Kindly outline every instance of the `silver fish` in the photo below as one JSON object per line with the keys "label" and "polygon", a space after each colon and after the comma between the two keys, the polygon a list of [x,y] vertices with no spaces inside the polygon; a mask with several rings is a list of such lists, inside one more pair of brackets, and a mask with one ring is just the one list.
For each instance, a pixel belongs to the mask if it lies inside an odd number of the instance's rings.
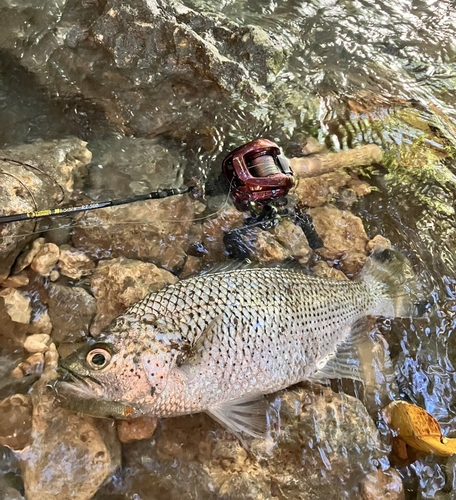
{"label": "silver fish", "polygon": [[413,315],[417,287],[410,264],[401,254],[388,249],[372,254],[356,281],[334,281],[310,276],[298,269],[274,268],[242,268],[231,270],[220,270],[184,280],[151,294],[132,306],[96,338],[61,362],[61,366],[67,375],[55,385],[66,405],[75,411],[113,418],[132,418],[142,415],[168,417],[204,411],[235,433],[245,433],[256,436],[264,433],[266,421],[263,395],[276,391],[310,378],[339,376],[357,377],[356,369],[337,355],[354,335],[351,331],[358,320],[368,315],[391,317]]}

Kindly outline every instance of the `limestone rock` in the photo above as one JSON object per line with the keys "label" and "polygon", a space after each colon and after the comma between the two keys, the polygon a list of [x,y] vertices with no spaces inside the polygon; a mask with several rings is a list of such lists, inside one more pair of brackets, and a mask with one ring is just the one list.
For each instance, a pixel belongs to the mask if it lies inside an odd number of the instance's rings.
{"label": "limestone rock", "polygon": [[249,440],[249,453],[244,449],[236,438],[204,414],[161,420],[152,440],[128,444],[128,452],[125,456],[125,469],[127,476],[122,486],[108,485],[99,492],[99,498],[109,498],[109,493],[128,496],[132,492],[154,491],[157,497],[188,497],[210,499],[225,498],[233,499],[238,498],[294,500],[319,500],[323,498],[359,498],[360,485],[372,473],[377,473],[378,461],[384,462],[389,449],[381,440],[375,424],[360,401],[352,397],[333,393],[329,388],[302,388],[284,391],[269,397],[276,411],[280,413],[280,433],[276,432],[278,420],[273,418],[273,447],[265,448],[263,439]]}
{"label": "limestone rock", "polygon": [[18,257],[13,269],[14,274],[17,274],[23,270],[30,265],[37,254],[41,251],[44,246],[45,241],[46,240],[42,237],[36,239],[31,243],[25,247],[21,254]]}
{"label": "limestone rock", "polygon": [[60,248],[60,254],[58,264],[61,274],[74,279],[78,279],[84,276],[86,276],[92,273],[95,267],[94,262],[83,252],[71,247],[68,245],[62,245]]}
{"label": "limestone rock", "polygon": [[196,202],[190,195],[183,195],[157,200],[152,200],[90,212],[75,229],[73,237],[73,245],[77,248],[82,250],[90,257],[97,259],[124,257],[131,259],[140,259],[157,265],[173,271],[179,270],[185,263],[186,251],[190,241],[190,237]]}
{"label": "limestone rock", "polygon": [[351,179],[350,175],[342,171],[337,171],[324,174],[314,177],[299,179],[298,183],[294,191],[304,205],[311,207],[318,207],[330,201],[337,196],[339,189],[347,185]]}
{"label": "limestone rock", "polygon": [[55,342],[77,342],[88,336],[90,324],[96,312],[96,301],[94,297],[82,287],[75,287],[67,286],[56,283],[53,283],[48,285],[48,297],[42,299],[48,306],[49,316],[53,326],[52,333],[52,337]]}
{"label": "limestone rock", "polygon": [[152,264],[130,259],[119,258],[105,261],[100,261],[91,281],[91,289],[97,300],[97,313],[90,329],[91,333],[96,335],[113,319],[124,311],[127,307],[143,298],[147,293],[160,290],[166,285],[177,282],[177,278],[169,272]]}
{"label": "limestone rock", "polygon": [[398,472],[394,469],[391,468],[385,471],[379,470],[367,475],[363,480],[360,486],[360,492],[361,500],[375,500],[379,499],[390,500],[405,500],[405,494],[401,478]]}
{"label": "limestone rock", "polygon": [[24,348],[27,352],[32,353],[43,353],[48,350],[51,340],[50,336],[46,334],[32,334],[27,337],[24,343]]}
{"label": "limestone rock", "polygon": [[273,228],[271,232],[275,238],[283,247],[289,251],[291,256],[297,260],[302,264],[306,264],[308,261],[312,251],[309,246],[308,242],[301,228],[297,226],[289,219],[282,219],[277,227]]}
{"label": "limestone rock", "polygon": [[322,239],[325,247],[318,252],[329,260],[338,260],[338,266],[346,275],[354,275],[362,268],[367,258],[367,244],[369,240],[364,229],[362,221],[360,218],[347,211],[338,209],[330,205],[310,209],[309,213],[313,219],[317,233]]}
{"label": "limestone rock", "polygon": [[21,453],[22,467],[26,500],[60,500],[65,498],[77,500],[90,500],[103,482],[111,476],[120,463],[120,447],[115,434],[115,427],[108,420],[98,420],[83,416],[75,415],[55,404],[54,395],[46,389],[46,382],[35,384],[33,393],[32,444]]}
{"label": "limestone rock", "polygon": [[31,264],[31,268],[37,273],[42,276],[46,277],[50,275],[53,268],[56,264],[59,259],[60,253],[59,247],[53,243],[45,243],[42,248],[35,256]]}
{"label": "limestone rock", "polygon": [[30,299],[14,288],[7,288],[0,291],[0,297],[3,298],[6,310],[12,321],[19,323],[29,324],[31,316],[31,310]]}
{"label": "limestone rock", "polygon": [[117,434],[121,443],[128,443],[140,440],[151,438],[154,433],[157,426],[157,419],[152,417],[145,416],[130,420],[119,420],[117,423]]}
{"label": "limestone rock", "polygon": [[[25,144],[0,151],[2,178],[0,186],[0,201],[3,208],[2,215],[28,212],[57,207],[63,203],[68,203],[73,190],[74,178],[81,175],[83,170],[90,161],[91,153],[86,148],[86,143],[76,138],[68,138],[54,141],[37,141],[31,144]],[[0,233],[1,238],[0,249],[0,283],[9,275],[11,267],[20,253],[31,240],[36,239],[33,233],[37,227],[37,222],[28,220],[2,226]],[[31,262],[23,264],[18,264],[15,269],[16,274]]]}
{"label": "limestone rock", "polygon": [[32,422],[32,403],[30,397],[22,394],[17,394],[7,398],[0,403],[0,444],[8,447],[14,450],[21,450],[30,444],[31,440]]}
{"label": "limestone rock", "polygon": [[10,276],[2,283],[0,285],[5,288],[18,288],[26,286],[29,284],[29,277],[24,273],[18,273],[20,274]]}

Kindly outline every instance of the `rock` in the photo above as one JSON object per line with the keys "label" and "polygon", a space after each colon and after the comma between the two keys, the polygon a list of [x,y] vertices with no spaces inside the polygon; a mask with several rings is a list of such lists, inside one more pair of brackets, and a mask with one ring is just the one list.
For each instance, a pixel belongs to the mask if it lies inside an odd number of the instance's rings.
{"label": "rock", "polygon": [[47,310],[43,310],[40,314],[35,317],[30,325],[28,332],[31,333],[38,333],[50,335],[53,327]]}
{"label": "rock", "polygon": [[59,259],[60,253],[59,247],[53,243],[45,243],[40,251],[36,255],[33,260],[31,264],[31,268],[37,273],[42,276],[46,277],[50,275],[53,268],[56,264]]}
{"label": "rock", "polygon": [[31,440],[32,422],[32,403],[30,397],[22,394],[16,394],[0,402],[0,444],[8,447],[14,450],[21,450],[30,444]]}
{"label": "rock", "polygon": [[322,278],[327,278],[333,280],[349,280],[343,272],[332,267],[330,267],[328,263],[323,261],[319,261],[312,267],[312,271],[314,275]]}
{"label": "rock", "polygon": [[148,293],[159,290],[169,284],[177,282],[177,278],[169,272],[152,264],[124,258],[119,258],[106,261],[100,261],[92,277],[91,284],[91,289],[97,300],[97,313],[90,329],[91,333],[95,335],[99,333],[103,327],[107,326],[115,317],[124,312],[127,307],[143,298]]}
{"label": "rock", "polygon": [[[141,441],[128,445],[124,467],[125,475],[123,484],[108,485],[99,492],[97,498],[109,498],[109,493],[127,497],[134,493],[147,495],[146,491],[154,491],[157,497],[186,497],[210,499],[223,498],[274,498],[292,500],[314,500],[324,498],[359,498],[359,486],[370,473],[378,473],[378,464],[387,462],[388,447],[382,443],[374,422],[360,401],[347,395],[333,393],[330,388],[316,387],[283,391],[269,397],[273,405],[280,414],[280,432],[272,431],[274,442],[272,447],[266,448],[263,439],[248,440],[249,453],[241,446],[238,439],[203,414],[169,419],[162,419],[151,441]],[[275,427],[278,422],[274,409],[271,413]]]}
{"label": "rock", "polygon": [[60,248],[60,255],[58,263],[59,268],[62,275],[75,279],[79,279],[83,276],[86,276],[92,273],[95,268],[95,263],[83,252],[71,247],[68,245],[62,245]]}
{"label": "rock", "polygon": [[248,258],[260,262],[279,262],[291,257],[290,253],[284,246],[280,245],[271,233],[256,227],[251,227],[239,232],[233,232],[232,235],[236,235],[236,239],[231,239],[229,244],[226,238],[225,243],[228,249],[234,258]]}
{"label": "rock", "polygon": [[[159,140],[131,137],[117,137],[106,140],[92,141],[91,146],[94,153],[93,166],[89,171],[89,176],[87,183],[89,187],[88,195],[96,199],[107,199],[114,197],[125,197],[134,195],[145,194],[160,188],[175,188],[183,186],[183,177],[184,167],[182,157],[160,144]],[[109,187],[106,181],[106,172],[109,172]]]}
{"label": "rock", "polygon": [[202,270],[203,266],[203,262],[197,257],[189,255],[184,266],[179,275],[179,278],[182,279],[186,278],[195,274]]}
{"label": "rock", "polygon": [[25,273],[21,273],[19,274],[10,276],[2,283],[0,285],[5,288],[18,288],[26,286],[29,284],[29,278]]}
{"label": "rock", "polygon": [[197,203],[190,195],[181,195],[158,200],[152,200],[90,212],[86,216],[74,230],[73,245],[77,248],[82,250],[92,258],[101,259],[123,257],[130,259],[139,259],[156,264],[169,270],[176,271],[184,266],[186,257],[186,251],[190,241],[195,209]]}
{"label": "rock", "polygon": [[[53,95],[78,95],[100,107],[109,121],[130,136],[153,137],[161,133],[176,137],[185,142],[196,135],[207,151],[215,147],[210,128],[221,130],[228,116],[234,116],[241,105],[238,97],[242,95],[242,111],[249,114],[249,125],[258,121],[255,111],[275,85],[277,75],[288,55],[275,36],[258,27],[232,21],[219,12],[213,14],[197,12],[178,2],[132,0],[127,7],[121,0],[108,0],[102,7],[93,3],[58,4],[47,2],[38,9],[31,1],[13,10],[8,4],[3,8],[0,23],[1,47],[14,55]],[[227,114],[220,115],[217,109],[225,109]],[[194,109],[196,113],[188,113],[188,109]]]}
{"label": "rock", "polygon": [[391,468],[385,471],[379,470],[367,475],[360,484],[360,492],[361,500],[375,500],[379,499],[390,500],[405,500],[405,494],[401,478],[398,472],[394,469]]}
{"label": "rock", "polygon": [[14,288],[7,288],[0,291],[0,297],[2,297],[8,314],[13,322],[28,324],[30,321],[32,309],[31,311],[30,299]]}
{"label": "rock", "polygon": [[347,211],[338,209],[330,205],[309,209],[309,214],[313,219],[317,233],[322,239],[324,243],[324,249],[319,249],[319,253],[328,260],[337,261],[337,267],[341,269],[346,275],[354,275],[362,268],[367,258],[366,252],[367,244],[369,240],[364,229],[363,224],[360,218]]}
{"label": "rock", "polygon": [[145,439],[150,439],[154,433],[157,426],[157,419],[152,417],[145,416],[130,420],[121,420],[117,421],[117,435],[121,443],[128,443]]}
{"label": "rock", "polygon": [[32,445],[20,453],[26,500],[59,500],[63,499],[90,500],[103,482],[111,476],[120,463],[120,445],[116,438],[115,429],[111,422],[73,414],[57,405],[52,391],[46,390],[46,380],[34,385],[32,397],[33,405],[32,428]]}
{"label": "rock", "polygon": [[24,375],[28,375],[35,374],[39,375],[43,372],[44,366],[44,356],[43,352],[37,352],[30,356],[23,362],[18,365],[18,366]]}
{"label": "rock", "polygon": [[12,320],[8,312],[7,306],[5,305],[5,301],[0,292],[0,323],[2,326],[0,329],[0,349],[1,349],[7,352],[14,352],[21,353],[23,349],[23,343],[30,324],[16,322]]}
{"label": "rock", "polygon": [[366,248],[368,252],[390,248],[392,247],[391,241],[388,239],[380,235],[376,235],[373,239],[368,242]]}
{"label": "rock", "polygon": [[18,257],[13,269],[13,274],[18,274],[32,263],[35,256],[44,248],[45,239],[41,237],[34,240],[31,244],[27,245],[23,251]]}
{"label": "rock", "polygon": [[309,207],[318,207],[334,199],[338,195],[340,188],[347,186],[351,179],[350,175],[342,171],[336,171],[313,177],[302,179],[299,180],[293,192],[298,196],[301,203]]}
{"label": "rock", "polygon": [[202,256],[204,261],[210,263],[220,262],[226,259],[228,255],[223,240],[224,234],[235,228],[240,227],[244,224],[246,215],[232,207],[230,207],[219,212],[217,217],[206,221],[203,225],[201,239],[195,247]]}
{"label": "rock", "polygon": [[307,240],[301,228],[297,227],[290,219],[281,219],[279,225],[270,231],[275,238],[283,247],[289,251],[291,256],[302,264],[306,264],[307,263],[312,252],[310,248]]}
{"label": "rock", "polygon": [[[31,144],[25,144],[0,151],[0,159],[2,174],[2,188],[0,194],[0,206],[4,207],[2,215],[21,213],[57,207],[64,203],[68,203],[73,190],[73,186],[75,177],[80,177],[85,166],[90,162],[91,154],[86,148],[86,143],[76,138],[69,138],[53,141],[37,141]],[[0,232],[1,239],[0,248],[0,282],[4,281],[10,273],[11,267],[20,253],[29,242],[35,238],[33,233],[37,230],[37,221],[24,221],[4,225]],[[18,263],[15,268],[15,273],[19,272],[31,262]]]}
{"label": "rock", "polygon": [[50,283],[47,289],[48,297],[43,297],[43,301],[48,307],[49,317],[53,326],[52,333],[52,337],[55,342],[77,342],[87,337],[89,331],[89,327],[96,313],[96,299],[82,287],[75,287],[67,286],[56,283]]}
{"label": "rock", "polygon": [[42,353],[48,350],[48,348],[51,342],[51,337],[46,334],[32,334],[27,337],[24,343],[24,348],[27,352],[32,353]]}
{"label": "rock", "polygon": [[47,377],[52,373],[54,373],[58,365],[59,354],[54,343],[51,343],[48,350],[44,354],[44,365],[45,367],[44,372]]}

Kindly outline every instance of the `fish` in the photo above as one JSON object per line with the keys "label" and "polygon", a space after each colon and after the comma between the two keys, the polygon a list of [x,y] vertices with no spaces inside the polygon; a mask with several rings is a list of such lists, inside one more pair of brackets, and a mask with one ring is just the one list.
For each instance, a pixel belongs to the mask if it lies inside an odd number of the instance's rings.
{"label": "fish", "polygon": [[63,405],[74,411],[98,417],[128,419],[144,416],[168,417],[205,412],[236,435],[265,436],[267,424],[267,403],[264,396],[302,381],[344,377],[360,379],[356,364],[350,362],[350,348],[361,334],[357,325],[366,316],[409,317],[417,315],[419,288],[409,260],[395,249],[381,249],[371,255],[357,278],[352,281],[337,281],[313,276],[299,268],[286,266],[259,267],[250,265],[226,265],[172,284],[132,305],[97,336],[60,362],[60,376],[54,387]]}

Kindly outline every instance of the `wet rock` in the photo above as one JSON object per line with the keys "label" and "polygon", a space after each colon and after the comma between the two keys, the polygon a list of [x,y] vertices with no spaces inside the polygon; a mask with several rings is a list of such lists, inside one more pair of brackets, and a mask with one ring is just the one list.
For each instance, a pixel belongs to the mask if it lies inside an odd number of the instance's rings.
{"label": "wet rock", "polygon": [[59,354],[54,343],[51,343],[48,350],[44,354],[45,375],[53,373],[58,366]]}
{"label": "wet rock", "polygon": [[77,248],[82,250],[90,257],[97,259],[124,257],[131,259],[139,259],[156,264],[169,270],[176,271],[183,267],[186,257],[186,251],[190,241],[195,210],[197,203],[191,196],[184,195],[158,200],[153,200],[142,202],[90,212],[75,229],[73,237],[73,245]]}
{"label": "wet rock", "polygon": [[179,275],[180,279],[183,279],[193,275],[197,273],[203,268],[203,262],[197,257],[196,257],[189,255],[184,266]]}
{"label": "wet rock", "polygon": [[376,235],[373,239],[368,242],[366,248],[368,252],[390,248],[392,247],[391,241],[388,239],[380,235]]}
{"label": "wet rock", "polygon": [[195,247],[203,257],[205,262],[213,263],[222,261],[226,259],[228,255],[223,240],[224,234],[235,228],[241,227],[244,223],[246,216],[232,207],[223,210],[214,218],[206,221],[203,225],[201,239]]}
{"label": "wet rock", "polygon": [[21,274],[13,275],[9,276],[2,284],[1,282],[1,287],[8,288],[18,288],[26,286],[29,284],[29,277],[24,273],[19,273]]}
{"label": "wet rock", "polygon": [[3,297],[0,296],[0,323],[2,326],[0,329],[0,352],[4,351],[9,352],[21,352],[23,348],[23,344],[27,332],[29,328],[29,324],[16,322],[12,320],[9,314]]}
{"label": "wet rock", "polygon": [[357,273],[363,266],[367,258],[366,252],[367,244],[369,240],[364,229],[362,221],[360,218],[347,211],[338,209],[330,205],[310,209],[309,213],[313,219],[317,233],[322,239],[325,247],[318,252],[325,258],[332,261],[336,261],[337,267],[341,269],[345,274],[351,276]]}
{"label": "wet rock", "polygon": [[19,255],[13,269],[13,273],[15,274],[19,273],[31,264],[36,255],[43,249],[45,242],[44,238],[41,237],[34,240],[33,242],[26,246],[22,253]]}
{"label": "wet rock", "polygon": [[282,219],[277,227],[273,228],[271,232],[275,238],[283,247],[289,251],[291,256],[302,264],[306,264],[308,262],[311,252],[308,242],[301,228],[297,227],[290,219]]}
{"label": "wet rock", "polygon": [[92,291],[97,300],[97,313],[90,329],[91,333],[96,335],[117,316],[133,303],[142,299],[148,293],[159,290],[166,285],[177,282],[177,278],[171,273],[152,264],[124,258],[120,258],[100,262],[92,277],[91,286]]}
{"label": "wet rock", "polygon": [[220,13],[212,14],[199,13],[178,2],[132,0],[127,6],[121,0],[109,0],[101,6],[93,2],[60,4],[47,2],[38,9],[32,1],[12,10],[9,5],[3,8],[0,25],[2,47],[12,53],[52,94],[67,95],[79,95],[101,107],[110,122],[130,135],[153,137],[160,133],[174,134],[184,139],[192,133],[202,136],[201,142],[207,148],[214,147],[207,124],[223,125],[225,118],[220,116],[218,110],[226,106],[230,117],[236,112],[240,94],[245,114],[245,101],[252,103],[251,116],[255,120],[254,108],[270,92],[276,80],[275,76],[286,60],[286,53],[273,35],[258,27],[230,21]]}
{"label": "wet rock", "polygon": [[42,248],[35,256],[31,264],[31,268],[37,273],[42,276],[46,277],[50,275],[53,268],[56,264],[59,259],[60,255],[60,251],[58,246],[53,243],[45,243]]}
{"label": "wet rock", "polygon": [[125,420],[117,421],[117,435],[121,443],[128,443],[151,438],[154,433],[157,426],[157,420],[156,418],[144,416],[129,421]]}
{"label": "wet rock", "polygon": [[42,312],[33,319],[28,331],[30,333],[37,333],[46,334],[50,335],[53,327],[47,310],[43,310]]}
{"label": "wet rock", "polygon": [[46,389],[46,380],[41,383],[35,384],[32,396],[33,405],[32,428],[32,444],[20,454],[25,490],[25,495],[28,500],[60,500],[65,498],[79,500],[90,500],[103,482],[111,476],[120,463],[120,445],[116,438],[115,428],[111,422],[75,415],[55,404],[54,395]]}
{"label": "wet rock", "polygon": [[109,498],[109,492],[127,496],[133,492],[146,495],[148,491],[154,491],[157,497],[191,496],[198,499],[237,498],[275,498],[283,500],[314,500],[324,498],[360,498],[360,485],[370,473],[378,473],[378,463],[386,463],[386,455],[389,450],[381,441],[375,424],[360,401],[347,395],[333,393],[329,388],[317,387],[285,391],[269,397],[280,414],[280,432],[273,431],[275,445],[265,447],[263,439],[249,440],[250,452],[246,451],[235,437],[203,414],[169,419],[162,419],[151,441],[142,441],[128,445],[125,466],[126,475],[123,486],[106,486],[95,498]]}
{"label": "wet rock", "polygon": [[[93,166],[90,170],[87,183],[90,187],[88,195],[94,199],[116,197],[125,197],[133,195],[145,194],[160,188],[182,187],[184,167],[181,157],[162,145],[156,140],[131,137],[118,137],[114,139],[92,142],[91,147],[94,153]],[[109,186],[106,181],[106,172],[109,172]]]}
{"label": "wet rock", "polygon": [[18,367],[22,372],[24,376],[36,374],[40,376],[43,371],[44,367],[44,355],[42,352],[38,352],[28,357],[25,361],[20,363]]}
{"label": "wet rock", "polygon": [[385,471],[379,470],[371,473],[366,476],[360,485],[360,496],[361,500],[375,500],[379,499],[390,500],[405,500],[405,494],[401,478],[398,472],[394,469],[391,468]]}
{"label": "wet rock", "polygon": [[[76,177],[80,177],[85,166],[90,162],[91,154],[86,148],[86,143],[76,138],[48,141],[37,141],[32,144],[26,144],[0,151],[0,158],[9,160],[1,160],[2,180],[0,190],[0,201],[3,208],[2,215],[29,212],[58,206],[63,203],[68,203],[73,190],[74,181]],[[1,240],[0,247],[0,283],[10,274],[10,269],[17,257],[26,245],[36,237],[32,234],[36,229],[37,221],[22,221],[11,224],[5,224],[0,231]],[[19,265],[14,269],[16,273],[29,264]]]}
{"label": "wet rock", "polygon": [[0,444],[8,447],[14,450],[21,450],[30,444],[31,440],[32,420],[32,405],[30,397],[25,395],[17,394],[4,400],[0,404]]}
{"label": "wet rock", "polygon": [[19,323],[29,324],[31,316],[31,310],[30,299],[14,288],[7,288],[0,291],[0,297],[2,297],[8,314],[12,321]]}
{"label": "wet rock", "polygon": [[348,280],[345,274],[341,271],[330,266],[327,262],[319,261],[312,267],[312,271],[314,275],[322,278],[327,278],[333,280]]}
{"label": "wet rock", "polygon": [[330,201],[336,197],[340,189],[348,184],[351,179],[350,175],[342,171],[337,171],[309,178],[299,179],[298,183],[294,191],[304,205],[311,207],[318,207]]}
{"label": "wet rock", "polygon": [[46,334],[32,334],[27,337],[24,343],[24,348],[27,352],[32,353],[42,353],[48,350],[48,348],[51,342],[51,337]]}
{"label": "wet rock", "polygon": [[96,301],[94,297],[82,287],[73,287],[62,285],[57,283],[53,283],[48,285],[48,297],[42,300],[47,304],[50,320],[53,326],[52,333],[52,337],[55,342],[77,342],[88,336],[89,326],[96,312]]}
{"label": "wet rock", "polygon": [[62,245],[60,248],[60,254],[58,264],[61,274],[74,279],[78,279],[82,277],[91,274],[95,268],[95,263],[83,252],[71,247],[68,245]]}

